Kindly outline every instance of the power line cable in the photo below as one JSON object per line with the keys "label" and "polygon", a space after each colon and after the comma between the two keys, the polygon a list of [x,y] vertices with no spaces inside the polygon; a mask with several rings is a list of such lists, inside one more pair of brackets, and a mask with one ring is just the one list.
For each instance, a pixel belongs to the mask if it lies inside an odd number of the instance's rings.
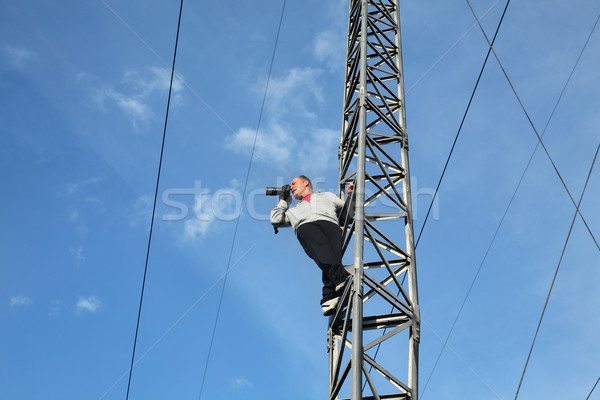
{"label": "power line cable", "polygon": [[[175,321],[150,347],[149,346],[142,355],[137,357],[134,366],[134,368],[152,351],[189,315],[212,291],[224,278],[226,274],[224,274],[219,278]],[[97,399],[102,400],[129,374],[129,368]],[[245,251],[231,267],[230,270],[231,271],[242,262],[244,258],[257,246],[258,242],[256,242]]]}
{"label": "power line cable", "polygon": [[[432,65],[431,63],[430,67],[420,75],[410,87],[406,90],[405,95],[407,95],[444,59],[477,25],[476,21],[444,52]],[[486,17],[496,6],[501,0],[496,0],[481,16],[482,19]]]}
{"label": "power line cable", "polygon": [[[182,84],[214,115],[230,132],[234,134],[233,138],[249,149],[251,149],[250,145],[246,143],[243,139],[236,134],[236,132],[226,120],[189,84],[187,82],[181,74],[175,72],[175,75]],[[108,4],[104,0],[99,1],[112,13],[114,17],[122,23],[138,40],[145,47],[166,67],[168,67],[168,63],[159,55],[157,51],[148,44],[136,30]],[[255,152],[255,158],[262,159],[259,152]],[[490,11],[488,10],[482,15],[484,16]]]}
{"label": "power line cable", "polygon": [[[246,174],[244,188],[242,194],[242,203],[247,189],[247,188],[256,146],[264,109],[271,75],[280,34],[286,4],[286,0],[284,0],[282,8],[277,32],[269,69],[263,97],[260,111],[254,140],[251,155]],[[233,252],[237,235],[239,224],[241,217],[241,211],[240,214],[236,221],[232,242],[228,259],[226,272],[224,278],[219,301],[211,338],[207,357],[205,365],[198,399],[201,400],[202,395],[214,341],[216,330],[221,309]]]}
{"label": "power line cable", "polygon": [[134,365],[135,355],[141,315],[143,300],[145,285],[147,275],[149,256],[151,244],[157,200],[164,150],[169,111],[173,82],[173,78],[175,69],[175,65],[182,13],[183,0],[181,0],[180,5],[177,28],[171,72],[168,96],[161,147],[155,190],[153,208],[147,248],[143,278],[138,311],[134,341],[130,366],[126,397],[127,400],[130,392],[132,373]]}
{"label": "power line cable", "polygon": [[561,183],[568,195],[573,205],[576,206],[576,210],[589,233],[597,248],[600,252],[600,247],[587,222],[579,210],[572,195],[544,143],[534,124],[529,115],[505,69],[488,38],[488,37],[472,7],[469,0],[466,0],[468,5],[478,24],[483,34],[501,69],[517,100],[525,115],[537,138],[547,156]]}
{"label": "power line cable", "polygon": [[[458,129],[442,172],[435,190],[434,195],[430,204],[424,221],[422,225],[415,245],[415,250],[421,240],[420,239],[436,198],[447,168],[448,166],[463,126],[481,78],[485,68],[491,52],[491,46],[490,46],[472,92]],[[492,40],[492,44],[494,43],[506,13],[510,0],[508,0],[503,11],[502,15],[497,27],[496,31]]]}
{"label": "power line cable", "polygon": [[587,178],[577,205],[577,209],[574,214],[566,239],[554,274],[540,318],[536,330],[521,376],[515,396],[515,400],[517,400],[518,396],[530,359],[541,325],[558,273],[563,259],[564,254],[570,238],[574,224],[577,218],[578,211],[585,193],[597,156],[600,149],[600,143],[598,146],[588,173]]}
{"label": "power line cable", "polygon": [[[486,56],[478,77],[466,109],[450,152],[443,170],[427,213],[426,217],[422,226],[416,243],[415,248],[418,246],[424,228],[433,205],[446,170],[462,128],[474,96],[488,60],[491,52],[491,46],[487,52]],[[458,318],[454,322],[441,350],[440,351],[423,389],[421,396],[422,397],[425,393],[431,378],[438,364],[446,344],[450,336]],[[507,0],[506,4],[492,40],[492,44],[496,41],[497,36],[510,2],[510,0]],[[465,303],[464,301],[459,311],[459,316]],[[473,286],[472,284],[468,291],[467,298]]]}
{"label": "power line cable", "polygon": [[599,377],[592,388],[590,392],[586,398],[586,400],[589,400],[590,397],[594,391],[596,387],[600,381],[600,377]]}
{"label": "power line cable", "polygon": [[[446,347],[464,307],[466,302],[470,295],[472,289],[480,273],[495,240],[504,221],[520,187],[536,152],[539,146],[539,141],[538,141],[523,171],[516,187],[506,207],[497,227],[487,248],[481,262],[455,318],[434,365],[430,373],[423,391],[422,396],[437,366],[441,356]],[[592,35],[600,18],[599,16],[586,40],[582,49],[569,75],[555,104],[542,132],[541,137],[545,135],[547,129],[564,94],[568,85]]]}

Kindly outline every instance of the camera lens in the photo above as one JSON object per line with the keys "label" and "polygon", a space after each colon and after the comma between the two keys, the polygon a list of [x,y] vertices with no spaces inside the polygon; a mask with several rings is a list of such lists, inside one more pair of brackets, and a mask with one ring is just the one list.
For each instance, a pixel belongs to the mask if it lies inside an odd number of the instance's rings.
{"label": "camera lens", "polygon": [[266,189],[266,193],[264,193],[268,196],[277,196],[279,193],[280,188],[274,187],[267,187]]}

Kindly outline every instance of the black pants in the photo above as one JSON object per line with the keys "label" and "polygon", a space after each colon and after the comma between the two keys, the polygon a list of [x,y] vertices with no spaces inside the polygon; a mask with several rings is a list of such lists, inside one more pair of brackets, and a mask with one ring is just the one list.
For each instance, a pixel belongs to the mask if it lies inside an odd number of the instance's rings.
{"label": "black pants", "polygon": [[303,248],[308,256],[313,259],[322,271],[323,293],[323,300],[328,300],[335,297],[335,286],[340,283],[349,275],[343,267],[342,260],[342,236],[340,227],[336,224],[328,221],[317,221],[303,224],[297,230],[297,237]]}

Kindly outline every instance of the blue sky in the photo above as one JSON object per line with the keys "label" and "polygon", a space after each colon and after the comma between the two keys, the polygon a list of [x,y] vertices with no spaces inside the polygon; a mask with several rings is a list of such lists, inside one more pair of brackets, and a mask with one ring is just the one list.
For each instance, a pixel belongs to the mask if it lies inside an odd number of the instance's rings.
{"label": "blue sky", "polygon": [[[338,143],[340,134],[347,1],[288,1],[246,194],[242,195],[278,24],[282,1],[185,2],[143,311],[130,399],[197,399],[238,213],[242,211],[202,399],[323,399],[327,390],[326,319],[319,314],[319,273],[288,229],[275,236],[265,218],[275,201],[262,195],[265,186],[281,185],[301,173],[312,176],[321,191],[336,188]],[[121,379],[129,367],[154,194],[179,2],[41,1],[2,2],[0,17],[0,158],[3,181],[0,270],[0,397],[8,399],[124,399],[127,379]],[[512,399],[575,209],[545,155],[538,150],[490,251],[422,399]],[[416,255],[423,322],[420,372],[422,392],[445,339],[537,141],[496,61],[490,59],[441,188],[433,219],[428,222]],[[403,53],[416,230],[421,224],[488,47],[465,2],[434,0],[402,3]],[[585,398],[598,378],[600,254],[580,219],[576,220],[520,394],[521,399]],[[494,47],[540,134],[600,12],[596,1],[532,1],[511,3]],[[573,197],[578,200],[600,138],[600,72],[600,32],[594,32],[543,138]],[[594,235],[600,238],[600,176],[595,168],[580,209]],[[503,1],[472,1],[490,38],[502,13]]]}

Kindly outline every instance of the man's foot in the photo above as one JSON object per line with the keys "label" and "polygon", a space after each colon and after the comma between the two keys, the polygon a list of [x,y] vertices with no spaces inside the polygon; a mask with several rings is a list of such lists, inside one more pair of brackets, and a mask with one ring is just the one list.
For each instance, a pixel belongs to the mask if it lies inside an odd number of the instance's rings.
{"label": "man's foot", "polygon": [[336,297],[328,300],[321,301],[323,315],[326,316],[332,315],[335,311],[340,299],[340,297]]}

